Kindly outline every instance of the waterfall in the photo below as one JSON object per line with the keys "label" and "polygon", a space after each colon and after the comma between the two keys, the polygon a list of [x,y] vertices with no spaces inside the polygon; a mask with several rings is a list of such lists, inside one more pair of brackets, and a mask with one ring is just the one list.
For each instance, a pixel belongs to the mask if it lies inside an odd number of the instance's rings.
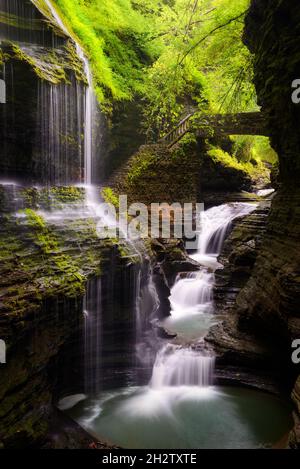
{"label": "waterfall", "polygon": [[102,288],[101,277],[89,280],[84,300],[83,310],[84,316],[84,388],[86,394],[95,394],[100,390],[101,380],[101,368],[102,336]]}
{"label": "waterfall", "polygon": [[[77,77],[73,65],[73,56],[74,42],[70,41],[70,36],[55,10],[50,0],[44,0],[48,7],[48,13],[54,23],[54,18],[61,31],[50,27],[38,0],[27,1],[23,0],[0,0],[0,10],[3,17],[0,34],[1,49],[7,59],[3,68],[3,79],[5,80],[7,95],[6,104],[0,109],[4,122],[0,134],[3,144],[3,157],[1,161],[1,170],[9,180],[36,183],[46,185],[68,185],[84,181],[83,171],[86,166],[91,167],[90,163],[85,164],[85,147],[91,146],[91,140],[83,137],[90,125],[85,126],[90,105],[90,91],[83,80]],[[81,53],[77,44],[77,53],[81,58]],[[12,55],[12,43],[16,49]],[[91,74],[87,74],[88,80]]]}
{"label": "waterfall", "polygon": [[[175,284],[172,289],[170,298],[171,308],[171,316],[164,321],[164,327],[168,330],[183,336],[184,340],[202,340],[213,325],[218,322],[214,314],[213,291],[215,280],[215,270],[221,266],[217,260],[220,253],[231,223],[235,218],[249,214],[255,209],[257,205],[242,203],[234,203],[214,207],[201,214],[201,230],[199,234],[197,254],[190,256],[201,264],[201,271],[178,275]],[[151,381],[152,385],[193,385],[206,386],[211,384],[214,365],[214,358],[195,351],[176,347],[172,349],[168,347],[160,351],[155,364]]]}
{"label": "waterfall", "polygon": [[188,273],[185,279],[179,278],[172,289],[172,293],[170,298],[172,310],[177,311],[182,309],[191,310],[198,305],[209,306],[212,302],[212,289],[211,287],[214,280],[214,277],[212,273],[205,271],[196,272]]}
{"label": "waterfall", "polygon": [[253,204],[241,203],[236,203],[232,204],[226,204],[212,208],[201,214],[201,230],[199,234],[197,253],[190,256],[195,260],[200,263],[202,267],[199,272],[188,274],[186,278],[178,277],[172,290],[170,299],[173,317],[184,316],[188,313],[204,313],[213,312],[213,290],[215,279],[214,271],[221,266],[216,260],[219,255],[225,240],[226,235],[231,224],[234,219],[251,213],[257,206]]}
{"label": "waterfall", "polygon": [[1,22],[0,36],[0,40],[2,39],[26,44],[33,43],[46,47],[63,45],[63,39],[53,33],[48,27],[43,16],[32,4],[36,3],[38,8],[38,0],[34,1],[16,0],[0,0],[0,11],[6,21]]}
{"label": "waterfall", "polygon": [[[102,309],[101,278],[93,278],[88,283],[84,301],[83,311],[84,315],[84,356],[85,390],[86,394],[95,394],[99,391],[101,383],[101,363],[102,341]],[[81,47],[73,37],[78,57],[82,60],[87,81],[87,86],[85,86],[84,113],[84,181],[86,192],[87,207],[91,210],[93,215],[100,217],[104,216],[101,209],[98,207],[99,203],[97,195],[97,189],[92,187],[93,139],[93,131],[94,97],[92,81],[92,75],[89,63]],[[70,36],[70,34],[50,0],[45,0],[54,19],[66,36]],[[81,112],[82,106],[79,99],[78,104],[79,108],[77,112]]]}
{"label": "waterfall", "polygon": [[141,364],[149,370],[151,369],[155,360],[158,347],[158,341],[156,333],[152,326],[152,322],[156,320],[156,314],[160,306],[160,302],[157,290],[153,280],[153,273],[150,267],[147,276],[147,280],[143,286],[142,281],[142,271],[140,271],[136,278],[135,307],[136,333],[136,356],[139,364]]}
{"label": "waterfall", "polygon": [[[92,79],[92,75],[89,63],[79,43],[73,38],[76,47],[76,51],[84,66],[84,70],[87,82],[85,97],[85,108],[84,131],[84,181],[86,186],[91,186],[92,182],[92,173],[93,151],[93,132],[92,128],[94,108],[94,97]],[[53,17],[64,33],[69,37],[70,34],[57,12],[52,4],[51,0],[46,0],[46,3]],[[91,192],[91,196],[93,199],[93,192]],[[87,195],[89,198],[89,190]]]}
{"label": "waterfall", "polygon": [[195,386],[206,387],[212,385],[213,383],[214,357],[202,355],[195,351],[175,346],[170,344],[162,348],[158,354],[154,365],[153,372],[150,384],[151,388],[160,388],[166,386]]}
{"label": "waterfall", "polygon": [[252,212],[256,207],[256,205],[248,203],[229,203],[214,207],[206,211],[201,213],[200,218],[201,231],[198,237],[198,245],[197,254],[190,256],[195,260],[201,263],[205,263],[213,260],[213,258],[217,258],[220,253],[230,226],[233,220],[239,217],[245,216]]}
{"label": "waterfall", "polygon": [[[66,86],[64,83],[56,85],[42,81],[38,82],[37,115],[36,149],[35,154],[35,172],[39,174],[42,181],[47,184],[53,184],[68,185],[80,181],[81,176],[79,168],[83,167],[82,154],[82,146],[81,137],[83,130],[83,118],[84,98],[83,85],[76,82],[73,77],[71,85]],[[71,135],[78,136],[75,142],[71,144],[69,139]]]}

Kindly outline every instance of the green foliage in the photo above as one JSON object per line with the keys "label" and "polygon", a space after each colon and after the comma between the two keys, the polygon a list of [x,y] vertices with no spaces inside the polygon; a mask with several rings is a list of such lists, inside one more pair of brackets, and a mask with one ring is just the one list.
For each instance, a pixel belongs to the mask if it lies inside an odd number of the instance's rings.
{"label": "green foliage", "polygon": [[130,0],[72,0],[53,0],[60,11],[68,28],[76,35],[91,61],[96,92],[99,100],[103,105],[109,105],[111,98],[118,100],[123,99],[131,99],[134,93],[143,91],[143,66],[149,63],[154,52],[152,45],[146,39],[149,33],[149,24],[146,17],[141,14],[138,9],[134,8]]}
{"label": "green foliage", "polygon": [[250,0],[175,0],[165,3],[156,19],[156,41],[160,40],[162,44],[159,58],[145,75],[146,87],[146,97],[145,118],[150,139],[167,132],[180,118],[192,111],[217,112],[229,112],[253,110],[257,109],[255,98],[255,91],[252,82],[253,71],[251,55],[242,41],[245,14]]}
{"label": "green foliage", "polygon": [[219,111],[251,110],[255,108],[255,94],[252,82],[252,59],[248,49],[242,44],[242,35],[244,24],[244,16],[249,4],[249,0],[103,0],[52,0],[64,18],[66,25],[79,40],[92,64],[95,88],[100,102],[110,108],[113,100],[131,99],[138,94],[143,101],[145,127],[149,141],[153,141],[166,132],[185,114],[192,110]]}
{"label": "green foliage", "polygon": [[266,169],[262,162],[256,162],[254,165],[250,162],[240,162],[233,156],[219,148],[214,147],[212,146],[208,153],[209,157],[216,163],[221,163],[225,167],[232,168],[245,173],[253,179],[257,179],[261,176],[266,176]]}
{"label": "green foliage", "polygon": [[101,192],[105,202],[114,205],[117,209],[119,206],[119,199],[116,193],[109,187],[104,187]]}
{"label": "green foliage", "polygon": [[278,160],[278,156],[271,146],[270,141],[268,137],[256,136],[236,136],[231,138],[234,144],[233,147],[233,154],[237,159],[238,161],[247,162],[251,162],[257,164],[264,162],[274,165]]}

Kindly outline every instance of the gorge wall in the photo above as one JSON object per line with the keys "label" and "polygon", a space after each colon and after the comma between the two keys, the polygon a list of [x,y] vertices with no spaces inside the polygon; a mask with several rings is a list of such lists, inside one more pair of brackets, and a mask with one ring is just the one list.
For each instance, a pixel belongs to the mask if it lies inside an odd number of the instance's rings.
{"label": "gorge wall", "polygon": [[[255,81],[259,103],[267,118],[272,145],[279,155],[280,167],[280,185],[273,200],[263,240],[250,278],[238,296],[234,314],[230,315],[231,329],[228,336],[238,334],[246,347],[250,337],[254,335],[256,340],[273,351],[267,368],[272,369],[274,361],[283,382],[290,379],[291,387],[299,373],[299,365],[293,365],[291,361],[291,348],[292,340],[300,337],[300,253],[299,249],[300,231],[300,136],[299,132],[300,120],[300,106],[293,104],[291,97],[292,91],[291,84],[300,74],[300,59],[298,39],[300,30],[300,6],[298,0],[253,0],[246,20],[245,41],[255,57]],[[292,394],[295,402],[295,428],[292,434],[290,446],[299,447],[300,438],[299,425],[299,385]],[[219,334],[219,342],[226,346],[225,334]]]}
{"label": "gorge wall", "polygon": [[280,187],[273,201],[264,242],[251,279],[238,299],[238,305],[241,325],[259,325],[262,334],[267,333],[275,339],[286,335],[289,339],[298,338],[300,333],[300,316],[299,311],[300,289],[300,255],[299,250],[300,228],[300,191],[299,187],[300,169],[300,137],[299,133],[300,115],[300,107],[293,103],[291,97],[291,84],[300,72],[300,58],[297,38],[300,25],[300,7],[298,1],[266,0],[262,2],[253,1],[246,22],[245,40],[255,57],[255,80],[259,103],[267,117],[273,146],[278,153],[280,164]]}

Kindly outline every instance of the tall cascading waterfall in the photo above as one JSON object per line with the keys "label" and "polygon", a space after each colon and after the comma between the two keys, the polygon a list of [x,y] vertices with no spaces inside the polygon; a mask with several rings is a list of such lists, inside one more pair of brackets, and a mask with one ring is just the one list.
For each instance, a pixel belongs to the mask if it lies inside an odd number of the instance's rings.
{"label": "tall cascading waterfall", "polygon": [[[84,125],[83,117],[84,103],[84,90],[83,85],[78,83],[73,76],[71,85],[60,84],[56,85],[39,81],[38,86],[37,115],[37,148],[42,150],[39,154],[35,156],[35,170],[45,184],[68,185],[72,183],[76,184],[82,179],[81,170],[84,166],[82,149],[83,143],[81,137]],[[77,135],[77,139],[73,142],[68,141],[71,135]]]}
{"label": "tall cascading waterfall", "polygon": [[[89,282],[84,301],[84,332],[85,356],[84,360],[85,376],[85,393],[94,394],[99,391],[101,383],[101,355],[102,351],[101,340],[102,335],[101,318],[102,312],[101,279],[94,279]],[[80,45],[75,41],[76,51],[84,66],[84,70],[88,85],[85,87],[84,112],[84,183],[86,194],[86,204],[91,216],[100,219],[105,218],[107,226],[115,226],[115,221],[107,214],[103,212],[99,188],[93,184],[94,136],[93,124],[95,120],[96,104],[93,89],[92,74],[89,63]],[[143,363],[151,362],[151,345],[143,347],[143,354],[139,354],[139,344],[143,343],[141,337],[144,331],[142,331],[145,321],[155,309],[158,300],[152,280],[151,274],[147,271],[146,282],[142,280],[144,267],[142,249],[138,244],[127,239],[125,243],[132,256],[137,257],[141,263],[133,272],[134,276],[133,285],[135,286],[133,294],[134,312],[134,319],[136,323],[136,333],[137,353],[138,357],[143,356]],[[50,11],[57,24],[66,35],[70,34],[50,0],[45,0]],[[79,104],[81,110],[83,105]]]}
{"label": "tall cascading waterfall", "polygon": [[[102,288],[101,279],[99,276],[88,281],[87,287],[84,299],[83,311],[84,317],[84,389],[86,394],[96,394],[100,391],[101,381],[102,324]],[[79,133],[79,137],[83,132],[84,138],[83,144],[84,146],[84,182],[86,193],[86,199],[88,207],[93,209],[91,214],[96,216],[103,215],[98,213],[96,195],[97,189],[92,187],[93,143],[93,131],[94,97],[92,79],[92,75],[88,61],[81,47],[74,38],[77,54],[84,66],[84,71],[87,81],[83,103],[78,94],[77,99],[77,111],[81,113],[84,108],[84,118],[83,125],[84,131]],[[46,0],[46,3],[54,19],[63,32],[68,36],[70,34],[52,3],[51,0]]]}
{"label": "tall cascading waterfall", "polygon": [[[170,318],[164,321],[164,327],[171,331],[192,339],[203,339],[211,326],[217,322],[214,316],[213,291],[215,280],[214,270],[221,267],[217,260],[222,248],[228,230],[233,220],[251,213],[257,207],[253,204],[239,203],[233,203],[214,207],[201,214],[201,231],[198,238],[198,249],[196,254],[190,256],[201,265],[199,272],[178,275],[176,282],[171,291],[170,301],[172,310]],[[150,386],[181,385],[189,385],[208,386],[213,382],[214,357],[208,355],[203,352],[197,352],[189,348],[167,344],[158,354],[154,367]],[[192,332],[187,333],[186,326],[190,323]],[[181,329],[183,324],[185,328]]]}
{"label": "tall cascading waterfall", "polygon": [[[91,187],[92,183],[93,148],[93,128],[94,102],[95,98],[93,90],[92,75],[89,63],[79,43],[74,39],[77,54],[84,66],[84,71],[87,81],[87,86],[85,86],[84,113],[84,181],[86,188],[88,202],[92,203],[95,202],[95,193]],[[63,22],[52,3],[51,0],[45,0],[46,3],[53,17],[63,32],[69,37],[70,33]],[[81,110],[80,102],[79,98],[79,105]]]}
{"label": "tall cascading waterfall", "polygon": [[[87,81],[85,96],[85,109],[84,132],[84,183],[89,186],[92,184],[92,172],[93,150],[93,132],[92,128],[94,105],[94,95],[93,90],[92,75],[89,63],[81,47],[76,40],[74,40],[78,57],[81,59],[84,65],[84,70]],[[68,37],[70,34],[50,0],[45,0],[45,1],[57,23]]]}
{"label": "tall cascading waterfall", "polygon": [[[82,75],[73,68],[74,56],[72,52],[74,43],[56,14],[55,20],[60,28],[53,30],[39,9],[39,1],[11,0],[0,0],[0,10],[4,19],[1,23],[0,46],[7,58],[4,62],[2,75],[7,89],[7,101],[0,111],[4,113],[3,126],[0,132],[4,142],[1,163],[1,172],[10,180],[24,180],[45,185],[68,185],[82,182],[83,178],[85,145],[83,137],[85,116],[86,86]],[[54,18],[55,10],[49,0],[45,1]]]}

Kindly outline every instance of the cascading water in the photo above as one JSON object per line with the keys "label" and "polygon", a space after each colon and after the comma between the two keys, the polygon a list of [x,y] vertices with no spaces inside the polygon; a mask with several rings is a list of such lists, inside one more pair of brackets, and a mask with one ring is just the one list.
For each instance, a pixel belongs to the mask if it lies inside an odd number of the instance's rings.
{"label": "cascading water", "polygon": [[[84,124],[84,181],[86,188],[88,204],[94,206],[95,200],[95,191],[92,187],[92,177],[93,155],[93,127],[94,103],[95,97],[93,91],[92,75],[89,63],[79,43],[73,38],[78,56],[81,60],[84,67],[84,71],[87,81],[87,85],[85,88],[85,101]],[[70,37],[70,33],[63,22],[52,3],[51,0],[45,0],[45,1],[54,19],[63,32]]]}
{"label": "cascading water", "polygon": [[201,270],[197,272],[182,274],[177,277],[175,284],[171,291],[170,301],[172,310],[171,316],[164,321],[164,327],[173,332],[183,336],[188,339],[194,339],[204,337],[211,326],[217,322],[215,315],[214,317],[213,290],[215,281],[215,277],[214,273],[217,268],[222,268],[217,259],[221,251],[226,235],[231,224],[234,219],[251,213],[257,206],[253,204],[241,203],[231,203],[211,208],[205,212],[201,213],[201,230],[198,236],[198,249],[196,253],[190,256],[201,265]]}
{"label": "cascading water", "polygon": [[0,75],[4,81],[6,90],[6,101],[0,112],[3,122],[0,131],[0,136],[3,143],[0,167],[6,178],[15,181],[37,182],[44,185],[63,185],[76,183],[82,180],[83,156],[83,143],[85,84],[75,71],[73,53],[74,45],[69,36],[65,36],[56,28],[51,28],[40,10],[41,6],[39,1],[11,0],[0,0],[1,23],[0,34],[0,45],[2,53],[6,57]]}
{"label": "cascading water", "polygon": [[217,258],[220,253],[230,226],[234,219],[248,215],[256,208],[256,204],[244,203],[229,203],[214,207],[206,211],[201,213],[200,218],[201,231],[198,237],[198,246],[197,253],[191,256],[194,259],[204,266],[207,260],[209,262],[208,266],[210,267],[211,258]]}
{"label": "cascading water", "polygon": [[95,395],[99,392],[101,383],[101,369],[102,333],[102,288],[101,277],[92,279],[88,282],[84,302],[83,308],[84,318],[84,389],[86,394],[91,394]]}
{"label": "cascading water", "polygon": [[180,348],[170,344],[169,344],[159,351],[153,370],[150,386],[158,389],[165,386],[195,386],[206,387],[213,384],[214,357],[210,356],[202,356],[197,352],[190,349]]}
{"label": "cascading water", "polygon": [[[49,83],[40,81],[38,85],[37,108],[37,124],[35,160],[35,172],[40,175],[41,180],[46,184],[68,185],[72,183],[77,183],[81,177],[79,168],[83,168],[82,155],[82,143],[80,137],[83,132],[83,124],[84,94],[83,85],[79,83],[73,77],[71,85],[60,84],[56,85]],[[71,135],[77,135],[78,139],[71,148],[69,139]]]}
{"label": "cascading water", "polygon": [[142,270],[136,278],[135,304],[136,338],[136,356],[139,364],[142,364],[147,370],[151,370],[156,357],[156,352],[159,347],[158,344],[158,339],[154,329],[151,325],[152,322],[156,320],[156,315],[160,305],[160,301],[153,279],[153,271],[146,265],[148,271],[147,274],[147,281],[142,285]]}
{"label": "cascading water", "polygon": [[[96,395],[100,388],[100,382],[102,329],[101,325],[102,313],[101,278],[95,278],[88,282],[87,289],[84,300],[84,357],[85,393]],[[84,115],[84,184],[86,195],[86,204],[88,209],[92,215],[99,218],[104,217],[103,211],[99,205],[100,201],[97,196],[98,189],[92,186],[93,156],[93,132],[94,98],[92,79],[92,75],[89,63],[81,47],[76,40],[74,40],[77,54],[84,66],[84,71],[87,81],[87,86],[85,86]],[[50,0],[45,1],[53,17],[58,25],[68,37],[70,34]]]}

